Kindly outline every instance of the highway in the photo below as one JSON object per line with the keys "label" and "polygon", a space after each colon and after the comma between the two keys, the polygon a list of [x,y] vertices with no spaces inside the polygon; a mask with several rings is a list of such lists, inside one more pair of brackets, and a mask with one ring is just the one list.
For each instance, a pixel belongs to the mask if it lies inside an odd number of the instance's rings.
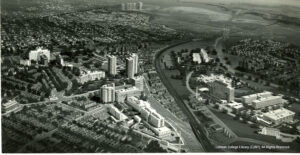
{"label": "highway", "polygon": [[174,88],[166,76],[161,68],[161,67],[160,63],[162,54],[166,51],[176,46],[190,42],[191,41],[183,41],[185,42],[178,43],[167,47],[157,52],[155,56],[155,67],[158,74],[163,83],[166,87],[170,94],[171,94],[178,105],[182,110],[188,118],[191,126],[195,135],[202,146],[205,152],[219,152],[222,150],[217,150],[207,137],[204,128],[203,129],[204,126],[196,117],[187,104],[185,104],[180,96]]}

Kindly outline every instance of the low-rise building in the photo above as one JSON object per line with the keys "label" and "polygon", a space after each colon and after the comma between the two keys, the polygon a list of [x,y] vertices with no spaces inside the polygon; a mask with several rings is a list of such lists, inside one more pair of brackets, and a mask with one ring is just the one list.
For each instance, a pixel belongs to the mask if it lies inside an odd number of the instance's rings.
{"label": "low-rise building", "polygon": [[252,102],[253,101],[259,98],[259,97],[263,98],[267,97],[272,96],[272,93],[267,91],[264,92],[255,94],[253,94],[245,96],[242,97],[242,103],[247,104],[251,104]]}
{"label": "low-rise building", "polygon": [[127,88],[116,90],[116,101],[119,102],[124,102],[125,98],[128,97],[126,98],[130,97],[135,96],[140,96],[142,92],[142,90],[140,90],[136,87],[135,86],[133,87]]}
{"label": "low-rise building", "polygon": [[252,105],[251,106],[255,109],[261,109],[269,106],[278,105],[282,105],[283,103],[282,97],[280,96],[271,96],[267,97],[263,97],[265,98],[258,97],[258,99],[252,101]]}
{"label": "low-rise building", "polygon": [[97,79],[100,79],[105,77],[105,72],[101,71],[93,71],[95,72],[89,71],[81,71],[81,73],[79,77],[77,79],[79,83],[85,83],[89,81],[93,81]]}
{"label": "low-rise building", "polygon": [[293,122],[293,121],[295,114],[295,113],[291,111],[284,108],[279,108],[281,109],[274,110],[263,114],[263,118],[267,121],[269,121],[275,124],[275,125],[279,125],[279,124],[283,123],[287,122],[285,123]]}
{"label": "low-rise building", "polygon": [[10,100],[7,102],[2,104],[1,111],[2,109],[2,113],[5,113],[9,111],[15,110],[20,108],[18,102],[15,100]]}
{"label": "low-rise building", "polygon": [[111,103],[108,107],[109,111],[109,113],[113,115],[118,121],[122,121],[128,118],[125,114],[124,114],[118,109],[113,105]]}

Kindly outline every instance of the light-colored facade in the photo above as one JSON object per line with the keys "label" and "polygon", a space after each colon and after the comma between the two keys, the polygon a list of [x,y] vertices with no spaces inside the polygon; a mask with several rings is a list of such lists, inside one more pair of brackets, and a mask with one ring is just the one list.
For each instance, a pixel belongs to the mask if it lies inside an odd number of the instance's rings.
{"label": "light-colored facade", "polygon": [[112,55],[108,55],[107,58],[108,56],[108,73],[111,75],[116,75],[117,73],[117,57]]}
{"label": "light-colored facade", "polygon": [[21,65],[26,66],[31,66],[31,61],[26,59],[21,59],[20,62]]}
{"label": "light-colored facade", "polygon": [[101,71],[93,71],[95,72],[87,71],[82,71],[80,76],[77,79],[78,82],[81,83],[85,83],[89,81],[93,81],[97,79],[105,78],[105,72]]}
{"label": "light-colored facade", "polygon": [[283,104],[283,100],[281,96],[270,96],[268,97],[260,98],[260,97],[257,99],[252,101],[252,105],[251,106],[255,109],[260,109],[270,106],[277,105],[281,105]]}
{"label": "light-colored facade", "polygon": [[29,60],[33,60],[39,62],[37,61],[41,61],[40,60],[41,55],[45,55],[47,59],[48,62],[50,62],[50,57],[51,59],[50,52],[48,49],[43,49],[40,47],[39,47],[35,50],[33,50],[29,52]]}
{"label": "light-colored facade", "polygon": [[116,90],[116,101],[119,102],[124,102],[124,101],[126,97],[139,96],[141,95],[142,91],[138,89],[138,88],[134,86],[135,87],[126,88],[118,90]]}
{"label": "light-colored facade", "polygon": [[212,96],[215,96],[221,99],[225,99],[229,102],[233,101],[234,99],[234,89],[230,84],[225,82],[221,80],[217,80],[211,83],[210,84],[210,91]]}
{"label": "light-colored facade", "polygon": [[101,95],[101,99],[103,103],[110,103],[115,101],[115,87],[114,83],[110,85],[103,85],[100,90]]}
{"label": "light-colored facade", "polygon": [[202,60],[201,62],[201,57],[199,53],[193,53],[192,58],[193,58],[193,62],[196,62],[197,64],[201,64]]}
{"label": "light-colored facade", "polygon": [[141,2],[137,2],[137,8],[138,10],[142,10],[143,8],[143,3]]}
{"label": "light-colored facade", "polygon": [[155,111],[153,111],[150,115],[148,119],[148,122],[153,126],[157,128],[159,128],[165,126],[165,121],[163,117]]}
{"label": "light-colored facade", "polygon": [[133,52],[132,57],[134,61],[134,74],[138,73],[139,65],[139,59],[137,54],[135,52],[134,54]]}
{"label": "light-colored facade", "polygon": [[113,105],[111,103],[108,108],[109,109],[109,113],[113,115],[117,120],[122,121],[128,118],[125,114],[124,114],[118,109]]}
{"label": "light-colored facade", "polygon": [[202,58],[205,63],[209,62],[209,58],[207,53],[206,50],[202,49],[201,48],[200,54]]}
{"label": "light-colored facade", "polygon": [[144,89],[144,80],[143,76],[136,76],[138,77],[134,77],[133,79],[135,87],[139,88],[138,89],[143,91]]}
{"label": "light-colored facade", "polygon": [[1,110],[3,113],[14,110],[19,109],[19,105],[17,101],[13,100],[9,100],[8,102],[2,104]]}
{"label": "light-colored facade", "polygon": [[133,78],[135,73],[134,72],[134,59],[131,57],[130,57],[126,59],[126,67],[127,77],[129,78]]}
{"label": "light-colored facade", "polygon": [[281,109],[274,110],[263,114],[263,118],[267,121],[269,121],[275,124],[276,125],[278,125],[282,123],[289,122],[293,122],[295,114],[295,113],[291,111],[284,108],[279,108]]}
{"label": "light-colored facade", "polygon": [[252,102],[253,101],[259,98],[259,97],[263,98],[267,97],[272,96],[272,93],[267,91],[264,92],[255,94],[253,94],[245,96],[242,97],[242,103],[247,104],[251,104]]}

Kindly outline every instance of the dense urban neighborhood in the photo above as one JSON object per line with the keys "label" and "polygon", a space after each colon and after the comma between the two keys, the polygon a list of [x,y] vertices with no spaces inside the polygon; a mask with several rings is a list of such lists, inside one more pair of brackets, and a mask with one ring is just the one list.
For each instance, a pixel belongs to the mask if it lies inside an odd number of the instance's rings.
{"label": "dense urban neighborhood", "polygon": [[[249,31],[246,26],[238,29],[218,28],[214,31],[208,29],[202,32],[192,29],[189,24],[176,26],[172,21],[179,18],[190,16],[192,22],[195,13],[208,11],[211,15],[197,20],[211,18],[206,24],[214,24],[220,20],[217,12],[209,12],[211,4],[203,4],[207,9],[195,11],[185,16],[185,10],[193,5],[198,6],[198,2],[184,2],[185,0],[173,2],[149,2],[149,0],[133,1],[99,1],[57,0],[53,1],[43,0],[36,2],[30,1],[4,0],[1,12],[1,95],[2,153],[142,153],[227,152],[299,152],[300,138],[300,49],[298,45],[273,38],[263,39],[242,33],[237,38],[234,31]],[[178,9],[178,16],[174,17],[169,7]],[[224,4],[223,9],[231,10],[230,6]],[[227,20],[233,20],[236,16],[239,12]]]}

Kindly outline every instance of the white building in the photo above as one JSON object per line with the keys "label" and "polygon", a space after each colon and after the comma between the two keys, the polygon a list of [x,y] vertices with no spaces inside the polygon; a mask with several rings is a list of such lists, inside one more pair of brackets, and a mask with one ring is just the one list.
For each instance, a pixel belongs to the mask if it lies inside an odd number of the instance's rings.
{"label": "white building", "polygon": [[119,102],[124,102],[124,101],[126,97],[139,96],[141,95],[142,91],[138,89],[138,88],[134,86],[134,87],[127,88],[116,90],[116,101]]}
{"label": "white building", "polygon": [[109,111],[109,113],[113,115],[118,121],[122,121],[128,118],[125,114],[124,114],[118,109],[113,105],[111,103],[108,107]]}
{"label": "white building", "polygon": [[271,96],[267,97],[263,97],[265,98],[258,97],[258,99],[252,101],[252,105],[251,106],[256,109],[260,109],[270,106],[277,105],[281,105],[283,104],[283,100],[281,96]]}
{"label": "white building", "polygon": [[40,47],[39,47],[35,50],[33,50],[29,52],[29,60],[33,60],[38,62],[39,61],[40,61],[42,55],[45,55],[49,63],[50,61],[50,57],[51,59],[50,52],[48,49],[43,49]]}
{"label": "white building", "polygon": [[7,102],[2,104],[1,110],[3,113],[15,110],[20,109],[18,102],[15,100],[10,100]]}
{"label": "white building", "polygon": [[105,77],[105,72],[101,71],[93,71],[95,72],[87,71],[81,71],[81,75],[77,78],[77,81],[80,83],[85,83],[89,81],[93,81],[97,79],[100,79]]}
{"label": "white building", "polygon": [[252,102],[253,101],[259,98],[259,97],[262,98],[272,96],[272,93],[267,91],[264,92],[255,94],[253,94],[245,96],[242,97],[242,103],[247,104],[251,104]]}
{"label": "white building", "polygon": [[207,53],[206,50],[202,49],[201,48],[200,54],[202,58],[205,63],[209,62],[209,58]]}
{"label": "white building", "polygon": [[295,114],[295,113],[291,111],[284,108],[279,108],[281,109],[274,110],[263,114],[263,118],[267,121],[269,121],[275,124],[276,125],[278,125],[285,122],[293,122],[293,121]]}
{"label": "white building", "polygon": [[142,119],[140,119],[142,118],[137,115],[135,115],[134,118],[134,120],[138,122],[139,123],[140,123]]}
{"label": "white building", "polygon": [[135,87],[139,88],[138,89],[143,91],[144,87],[144,80],[143,76],[136,76],[138,77],[134,77],[133,79]]}
{"label": "white building", "polygon": [[152,111],[148,119],[148,122],[153,126],[157,128],[159,128],[165,126],[165,119],[159,114],[155,111]]}
{"label": "white building", "polygon": [[197,62],[195,63],[200,64],[202,62],[201,59],[200,54],[198,53],[193,53],[192,58],[193,56],[193,62]]}
{"label": "white building", "polygon": [[280,130],[275,128],[270,128],[264,127],[264,129],[263,127],[259,133],[263,135],[274,136],[278,139],[281,137],[280,134]]}
{"label": "white building", "polygon": [[116,75],[117,73],[117,60],[116,56],[110,55],[106,56],[108,57],[108,71],[110,75]]}
{"label": "white building", "polygon": [[31,66],[31,61],[26,59],[21,59],[20,61],[20,65],[27,66]]}
{"label": "white building", "polygon": [[137,54],[135,52],[134,54],[133,52],[132,57],[134,61],[134,74],[138,73],[139,65],[139,59]]}
{"label": "white building", "polygon": [[143,3],[142,2],[138,2],[137,4],[137,8],[138,10],[142,10],[143,8]]}
{"label": "white building", "polygon": [[110,85],[103,85],[100,90],[101,96],[101,98],[102,102],[107,103],[114,102],[115,100],[115,87],[114,83]]}
{"label": "white building", "polygon": [[130,57],[126,59],[126,67],[127,77],[129,78],[133,78],[135,74],[134,69],[135,64],[134,63],[134,59],[131,57]]}

